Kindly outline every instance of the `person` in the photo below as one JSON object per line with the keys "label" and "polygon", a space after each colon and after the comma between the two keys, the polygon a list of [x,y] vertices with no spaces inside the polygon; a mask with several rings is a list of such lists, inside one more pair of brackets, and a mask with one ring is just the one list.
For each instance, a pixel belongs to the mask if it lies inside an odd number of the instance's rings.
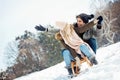
{"label": "person", "polygon": [[[59,31],[61,32],[56,33],[55,37],[58,41],[59,39],[64,46],[66,48],[62,50],[62,55],[66,64],[66,67],[68,71],[69,75],[72,75],[71,65],[71,61],[74,60],[79,63],[80,62],[78,56],[78,52],[83,58],[84,55],[87,56],[88,58],[91,62],[92,63],[96,65],[97,63],[96,59],[95,58],[94,52],[92,50],[89,46],[90,45],[88,45],[82,40],[80,36],[79,37],[79,38],[74,36],[77,36],[79,34],[84,32],[88,30],[94,26],[94,25],[99,24],[97,23],[101,20],[102,16],[99,16],[97,19],[92,21],[88,23],[83,25],[85,27],[79,27],[81,28],[75,27],[74,27],[72,31],[69,29],[69,27],[65,28],[65,29],[63,28],[60,30],[64,29],[64,31]],[[76,35],[73,36],[73,34],[70,32],[72,32]],[[63,34],[66,32],[67,35]],[[85,54],[83,55],[81,53],[81,52]],[[67,23],[65,23],[64,28],[66,24]],[[62,26],[58,27],[61,28],[61,27]],[[72,36],[71,35],[69,35],[70,34],[72,34]],[[68,36],[67,38],[68,34],[69,36],[69,38]],[[70,36],[73,37],[71,38],[70,37]],[[73,40],[71,42],[70,39],[71,40]],[[74,46],[78,45],[77,46],[77,47]],[[66,37],[64,37],[65,35]],[[75,41],[73,42],[72,42],[73,41]],[[76,43],[78,44],[75,44]]]}
{"label": "person", "polygon": [[[95,37],[97,37],[99,34],[101,30],[100,31],[101,27],[102,17],[101,20],[98,22],[97,27],[98,28],[94,27],[93,27],[86,31],[81,33],[78,33],[76,30],[76,32],[79,36],[80,37],[87,43],[89,44],[89,45],[95,53],[96,55],[97,45],[97,41]],[[84,13],[82,13],[76,16],[76,18],[77,22],[73,24],[75,26],[73,27],[78,27],[78,28],[82,27],[90,21],[88,20],[90,20],[95,17],[94,16],[93,14],[89,15]]]}

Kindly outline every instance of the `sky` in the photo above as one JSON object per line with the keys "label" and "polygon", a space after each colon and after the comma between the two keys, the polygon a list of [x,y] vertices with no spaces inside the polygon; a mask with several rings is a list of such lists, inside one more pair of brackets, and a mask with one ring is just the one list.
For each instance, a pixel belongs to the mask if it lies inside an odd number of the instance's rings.
{"label": "sky", "polygon": [[16,39],[14,38],[20,35],[24,34],[24,31],[27,30],[31,32],[36,33],[36,30],[34,29],[35,25],[37,25],[41,24],[45,26],[49,24],[54,25],[56,21],[63,21],[67,22],[72,23],[76,21],[75,16],[81,13],[88,13],[89,15],[89,0],[0,0],[0,66],[1,64],[0,69],[4,67],[4,69],[6,68],[5,66],[7,65],[3,64],[2,64],[5,60],[6,59],[4,54],[5,52],[5,50],[9,42],[11,42]]}
{"label": "sky", "polygon": [[85,63],[83,63],[81,67],[81,71],[79,75],[78,76],[71,79],[68,78],[68,73],[66,69],[65,68],[65,63],[64,61],[60,63],[59,63],[56,65],[48,68],[41,71],[34,72],[30,74],[14,79],[15,80],[34,80],[32,79],[37,80],[120,80],[120,75],[119,77],[120,71],[120,42],[119,42],[115,44],[114,44],[104,47],[99,48],[97,51],[96,58],[98,62],[98,65],[94,65],[91,67],[90,67]]}
{"label": "sky", "polygon": [[35,28],[34,30],[35,25],[40,25],[38,24],[47,25],[49,24],[54,25],[55,21],[64,21],[72,23],[76,21],[75,18],[75,16],[81,13],[89,13],[89,0],[0,0],[0,46],[0,55],[4,55],[1,53],[4,53],[4,49],[6,48],[8,42],[10,42],[16,38],[14,37],[16,37],[23,34],[25,30],[32,31],[30,32],[35,32]]}

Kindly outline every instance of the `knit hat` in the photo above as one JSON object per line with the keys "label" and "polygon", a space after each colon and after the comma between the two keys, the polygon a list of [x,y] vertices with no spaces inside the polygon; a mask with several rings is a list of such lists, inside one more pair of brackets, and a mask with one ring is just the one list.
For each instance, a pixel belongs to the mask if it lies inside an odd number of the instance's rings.
{"label": "knit hat", "polygon": [[88,23],[90,19],[94,18],[94,15],[93,14],[89,15],[85,14],[86,13],[82,13],[78,15],[77,14],[76,18],[81,18],[82,19],[84,23]]}

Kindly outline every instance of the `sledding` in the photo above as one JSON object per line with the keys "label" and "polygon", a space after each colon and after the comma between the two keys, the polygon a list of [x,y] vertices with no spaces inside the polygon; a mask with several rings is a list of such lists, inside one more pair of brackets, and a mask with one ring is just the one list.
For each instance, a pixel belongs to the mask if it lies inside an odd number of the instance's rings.
{"label": "sledding", "polygon": [[[65,23],[67,22],[62,22],[60,21],[56,22],[56,26],[59,27],[59,31],[55,34],[55,39],[59,40],[62,44],[63,44],[64,48],[61,52],[66,65],[66,69],[67,69],[69,74],[71,77],[76,76],[79,74],[80,74],[81,64],[85,62],[90,66],[95,65],[99,64],[98,63],[95,56],[97,47],[97,45],[95,37],[92,36],[96,36],[99,31],[101,28],[101,23],[103,19],[102,16],[99,16],[99,17],[95,19],[90,22],[88,21],[90,20],[95,17],[94,16],[93,14],[89,15],[83,13],[81,14],[76,16],[77,22],[78,23],[71,24]],[[46,29],[42,26],[37,26],[36,29],[41,30],[42,28],[42,31],[47,31],[45,30],[49,31],[50,30]],[[97,27],[92,27],[95,26]]]}
{"label": "sledding", "polygon": [[[77,16],[76,15],[77,21],[77,23],[75,24],[69,24],[65,22],[59,22],[61,21],[56,22],[56,24],[59,28],[60,30],[59,32],[55,34],[55,38],[61,42],[65,48],[65,49],[62,50],[62,55],[64,59],[69,75],[71,75],[71,77],[76,76],[80,73],[81,64],[85,62],[90,66],[95,65],[99,64],[98,63],[95,56],[96,52],[96,46],[93,42],[92,45],[92,47],[87,41],[88,40],[95,40],[91,35],[89,30],[95,25],[97,25],[97,29],[101,29],[101,23],[103,19],[102,16],[100,16],[96,19],[95,19],[88,23],[89,19],[91,19],[95,16],[93,15],[81,14]],[[78,26],[82,26],[83,27],[78,27]],[[77,27],[74,26],[78,25],[77,26]],[[94,44],[95,47],[93,47]]]}

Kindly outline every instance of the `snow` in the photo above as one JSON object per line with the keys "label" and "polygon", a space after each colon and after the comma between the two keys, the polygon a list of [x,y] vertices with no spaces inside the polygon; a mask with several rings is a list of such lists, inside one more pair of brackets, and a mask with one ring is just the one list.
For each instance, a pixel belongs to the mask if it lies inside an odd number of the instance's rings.
{"label": "snow", "polygon": [[120,71],[120,42],[118,42],[118,43],[110,45],[110,46],[99,48],[97,51],[96,57],[99,63],[98,65],[93,65],[95,66],[90,67],[85,63],[83,63],[81,68],[81,72],[77,77],[71,78],[73,79],[68,78],[68,74],[66,68],[65,70],[65,65],[64,61],[60,63],[59,63],[56,65],[49,68],[45,69],[41,71],[36,72],[20,77],[13,80],[34,80],[32,79],[37,80],[120,80],[120,75],[119,77]]}

